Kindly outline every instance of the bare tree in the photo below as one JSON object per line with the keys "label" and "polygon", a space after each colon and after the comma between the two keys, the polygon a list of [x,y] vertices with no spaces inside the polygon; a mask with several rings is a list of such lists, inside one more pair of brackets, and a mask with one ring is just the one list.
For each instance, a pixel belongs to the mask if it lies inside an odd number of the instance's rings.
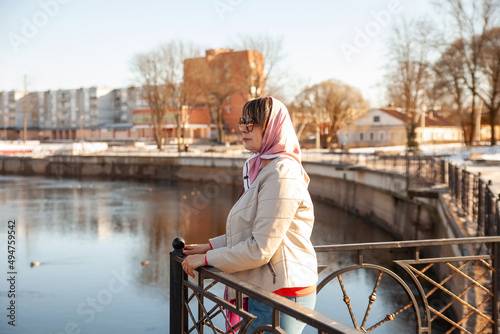
{"label": "bare tree", "polygon": [[497,27],[486,32],[485,33],[485,42],[479,62],[481,68],[485,79],[485,87],[480,87],[478,90],[478,95],[482,100],[490,112],[490,119],[491,135],[490,142],[492,146],[496,145],[496,137],[495,128],[498,112],[500,108],[500,27]]}
{"label": "bare tree", "polygon": [[432,50],[431,29],[429,24],[425,21],[410,21],[402,20],[401,24],[394,26],[394,30],[389,40],[389,54],[388,73],[386,77],[388,81],[388,95],[392,103],[403,108],[407,116],[408,121],[406,125],[408,142],[407,146],[411,150],[417,149],[418,145],[415,139],[416,134],[415,131],[418,111],[422,104],[429,79],[429,58]]}
{"label": "bare tree", "polygon": [[281,100],[284,100],[283,92],[284,82],[287,78],[287,72],[280,67],[281,64],[285,57],[283,43],[283,36],[273,36],[266,34],[259,35],[239,35],[240,42],[235,47],[235,49],[248,50],[253,50],[257,51],[263,55],[263,64],[256,64],[264,68],[262,78],[257,78],[259,82],[264,86],[264,89],[254,97],[260,97],[266,95],[271,95]]}
{"label": "bare tree", "polygon": [[476,140],[478,123],[481,117],[480,110],[477,109],[476,104],[481,78],[480,60],[485,44],[486,33],[491,27],[497,11],[498,5],[498,0],[483,0],[479,1],[475,0],[468,1],[458,0],[446,0],[446,6],[456,23],[457,31],[457,39],[462,40],[459,51],[464,61],[464,82],[471,92],[471,117],[472,125],[469,138],[467,143],[471,144]]}
{"label": "bare tree", "polygon": [[434,64],[433,69],[436,76],[436,85],[445,88],[445,98],[449,97],[453,102],[454,107],[456,111],[455,115],[458,117],[462,130],[464,140],[466,137],[466,132],[467,126],[470,126],[470,120],[465,113],[466,108],[467,92],[468,92],[464,82],[464,62],[460,51],[462,40],[457,40],[446,48],[442,53],[440,57]]}
{"label": "bare tree", "polygon": [[315,123],[316,129],[316,147],[319,148],[319,136],[320,128],[323,124],[327,130],[327,139],[326,137],[327,146],[330,146],[337,141],[337,134],[342,125],[351,120],[368,109],[368,105],[358,90],[348,85],[336,80],[328,80],[304,89],[297,97],[296,102],[297,109],[301,111],[302,115],[309,118]]}
{"label": "bare tree", "polygon": [[178,149],[181,150],[184,143],[181,141],[182,115],[182,107],[185,103],[186,95],[183,91],[183,83],[182,85],[184,60],[189,57],[195,56],[199,51],[194,45],[173,41],[162,45],[148,52],[136,54],[132,59],[131,64],[131,68],[137,77],[139,83],[142,88],[142,97],[148,104],[151,110],[155,139],[158,149],[162,150],[165,137],[164,128],[165,117],[167,112],[172,111],[176,113],[177,129]]}

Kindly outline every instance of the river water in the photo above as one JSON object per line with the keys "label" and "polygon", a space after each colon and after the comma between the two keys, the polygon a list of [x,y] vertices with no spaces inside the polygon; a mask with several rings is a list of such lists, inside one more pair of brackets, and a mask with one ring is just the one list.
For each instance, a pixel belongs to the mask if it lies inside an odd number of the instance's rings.
{"label": "river water", "polygon": [[[1,333],[169,333],[169,254],[173,238],[182,236],[190,243],[206,242],[207,238],[224,233],[225,217],[241,191],[237,187],[195,183],[54,179],[35,177],[0,176],[1,229],[0,234],[0,268],[3,276],[0,284]],[[366,222],[347,214],[342,210],[315,201],[316,221],[312,239],[315,244],[328,244],[394,240],[390,235]],[[333,297],[339,302],[338,310],[329,315],[350,325],[350,321],[337,285],[318,297],[317,310],[328,313]],[[372,289],[371,274],[358,272],[351,275],[346,286],[351,292],[353,298],[363,298],[363,312]],[[15,224],[15,261],[8,263],[7,247],[9,226]],[[398,304],[399,297],[389,288],[379,294],[386,304]],[[332,259],[332,266],[327,272],[347,265],[348,257],[337,256]],[[9,304],[15,302],[15,327],[8,324]],[[9,272],[15,272],[14,286],[8,284]],[[379,333],[388,333],[387,328]]]}

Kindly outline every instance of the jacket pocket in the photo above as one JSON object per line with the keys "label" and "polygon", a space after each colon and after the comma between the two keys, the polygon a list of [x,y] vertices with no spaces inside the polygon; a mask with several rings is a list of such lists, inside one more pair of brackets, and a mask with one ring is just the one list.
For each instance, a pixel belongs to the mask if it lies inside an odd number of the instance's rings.
{"label": "jacket pocket", "polygon": [[268,262],[267,264],[270,270],[273,277],[273,284],[276,284],[276,272],[274,268],[271,263],[272,262]]}

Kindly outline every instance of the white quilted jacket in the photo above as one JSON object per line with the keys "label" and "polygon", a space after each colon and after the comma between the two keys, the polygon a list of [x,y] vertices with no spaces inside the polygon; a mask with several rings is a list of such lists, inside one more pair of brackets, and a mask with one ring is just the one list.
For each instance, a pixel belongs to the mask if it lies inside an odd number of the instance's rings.
{"label": "white quilted jacket", "polygon": [[300,164],[288,157],[278,157],[260,171],[252,186],[243,194],[230,211],[226,224],[226,234],[209,240],[214,249],[207,252],[207,263],[228,273],[234,273],[237,277],[270,291],[274,291],[284,287],[307,287],[317,283],[317,258],[310,239],[313,227],[314,218],[313,205],[307,187],[305,172]]}

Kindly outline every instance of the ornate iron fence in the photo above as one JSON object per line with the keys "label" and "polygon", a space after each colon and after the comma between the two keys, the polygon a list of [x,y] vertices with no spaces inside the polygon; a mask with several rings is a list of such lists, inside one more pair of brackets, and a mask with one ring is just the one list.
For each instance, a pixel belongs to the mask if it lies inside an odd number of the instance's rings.
{"label": "ornate iron fence", "polygon": [[407,177],[407,189],[432,186],[438,184],[447,185],[450,193],[456,202],[457,206],[461,208],[472,224],[477,236],[489,236],[500,235],[500,194],[495,194],[492,187],[491,181],[485,182],[481,177],[481,173],[477,175],[445,161],[441,156],[416,156],[410,155],[400,156],[377,154],[367,154],[335,153],[335,158],[340,164],[361,166],[384,172],[403,174]]}
{"label": "ornate iron fence", "polygon": [[486,182],[481,178],[481,174],[475,174],[471,173],[464,168],[460,168],[450,163],[448,166],[448,185],[450,193],[455,200],[458,207],[460,207],[472,223],[477,236],[487,236],[500,235],[500,194],[498,196],[493,192],[491,181]]}
{"label": "ornate iron fence", "polygon": [[[365,333],[380,329],[385,333],[391,333],[391,324],[397,321],[403,321],[406,333],[429,333],[439,327],[439,332],[450,333],[456,330],[466,333],[498,333],[498,260],[500,237],[476,237],[468,238],[317,246],[316,250],[321,257],[333,253],[338,254],[353,253],[354,262],[340,269],[323,271],[326,275],[317,286],[318,298],[335,288],[342,293],[342,300],[332,300],[328,295],[329,305],[327,312],[314,311],[240,280],[231,275],[212,268],[199,268],[197,283],[187,278],[181,267],[183,242],[174,241],[175,250],[171,253],[170,314],[170,333],[203,333],[207,331],[214,333],[246,333],[249,325],[255,317],[243,309],[243,295],[256,299],[273,308],[273,323],[252,332],[265,331],[273,333],[284,333],[279,326],[279,313],[284,312],[306,323],[321,333]],[[361,302],[349,296],[358,288],[349,288],[347,283],[352,279],[349,273],[371,272],[373,288],[360,307],[354,304]],[[384,285],[402,291],[401,305],[377,303],[379,289]],[[211,291],[219,284],[237,290],[235,306]],[[388,253],[392,254],[392,265],[382,265],[374,262],[372,258],[375,252]],[[342,308],[347,309],[353,328],[334,320]],[[229,322],[225,310],[231,311],[241,316],[240,322],[233,326],[226,326]],[[481,254],[471,255],[477,244],[487,245]],[[319,270],[328,269],[330,264],[328,260]],[[361,308],[366,311],[360,313],[353,310]],[[379,315],[382,308],[384,316]]]}
{"label": "ornate iron fence", "polygon": [[436,156],[400,155],[370,154],[362,154],[345,152],[341,153],[329,154],[334,160],[341,164],[360,166],[384,172],[403,174],[407,176],[408,187],[417,186],[427,186],[446,182],[445,160],[440,157]]}

